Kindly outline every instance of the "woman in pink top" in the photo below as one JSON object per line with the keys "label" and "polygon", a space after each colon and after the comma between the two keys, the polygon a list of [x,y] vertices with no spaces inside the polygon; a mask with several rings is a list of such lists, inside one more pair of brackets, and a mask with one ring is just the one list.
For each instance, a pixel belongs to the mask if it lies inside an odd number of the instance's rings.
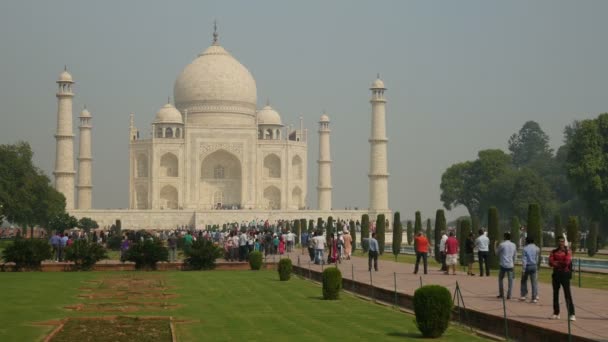
{"label": "woman in pink top", "polygon": [[456,275],[456,265],[458,261],[458,249],[459,245],[458,241],[455,237],[453,231],[450,231],[448,239],[446,242],[445,253],[446,251],[446,263],[448,267],[447,271],[443,272],[446,274],[449,274],[449,269],[452,268],[452,275]]}

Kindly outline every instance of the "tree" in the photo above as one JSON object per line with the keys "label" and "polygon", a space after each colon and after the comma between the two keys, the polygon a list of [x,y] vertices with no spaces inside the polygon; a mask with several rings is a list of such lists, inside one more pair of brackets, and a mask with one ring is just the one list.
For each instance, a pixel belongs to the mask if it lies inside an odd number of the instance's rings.
{"label": "tree", "polygon": [[79,220],[78,221],[76,226],[79,228],[83,229],[84,231],[88,233],[91,229],[95,229],[99,227],[97,222],[88,217],[84,217]]}
{"label": "tree", "polygon": [[320,216],[317,220],[317,228],[316,226],[317,231],[322,232],[323,228],[323,220]]}
{"label": "tree", "polygon": [[478,217],[472,217],[471,220],[471,231],[475,234],[477,234],[480,228],[480,221]]}
{"label": "tree", "polygon": [[385,215],[380,213],[377,217],[376,224],[376,238],[378,242],[379,248],[379,255],[383,255],[383,254],[385,247],[385,226],[386,222]]}
{"label": "tree", "polygon": [[581,121],[574,127],[571,136],[567,139],[568,151],[566,159],[566,170],[568,179],[578,195],[584,202],[593,220],[598,221],[603,235],[608,234],[608,152],[608,113],[601,114],[595,119]]}
{"label": "tree", "polygon": [[555,215],[554,222],[555,227],[554,228],[554,234],[556,245],[559,237],[563,236],[563,229],[560,215]]}
{"label": "tree", "polygon": [[520,246],[520,222],[518,217],[514,215],[511,219],[510,226],[511,241],[515,243],[517,248],[521,247]]}
{"label": "tree", "polygon": [[349,232],[351,236],[352,241],[351,243],[352,249],[351,253],[354,254],[354,252],[356,249],[356,228],[354,220],[351,220],[349,223]]}
{"label": "tree", "polygon": [[16,223],[25,229],[29,227],[33,229],[34,225],[46,226],[50,218],[65,212],[65,198],[50,185],[50,181],[32,162],[33,153],[28,143],[20,142],[14,145],[0,145],[0,218],[5,218],[9,221]]}
{"label": "tree", "polygon": [[62,213],[53,218],[49,221],[48,228],[51,232],[55,231],[60,232],[64,232],[64,231],[78,226],[78,220],[74,217],[66,213]]}
{"label": "tree", "polygon": [[410,220],[407,221],[406,231],[407,243],[408,245],[412,245],[413,239],[413,232],[412,221]]}
{"label": "tree", "polygon": [[467,265],[466,254],[466,248],[465,248],[468,237],[471,232],[471,224],[469,220],[466,219],[461,221],[460,220],[459,238],[458,236],[460,246],[459,251],[460,265],[463,266]]}
{"label": "tree", "polygon": [[308,223],[308,232],[309,234],[313,232],[314,230],[314,220],[312,219],[310,219]]}
{"label": "tree", "polygon": [[300,220],[295,220],[294,224],[294,228],[296,236],[295,240],[296,242],[300,241],[299,237],[301,233],[301,229]]}
{"label": "tree", "polygon": [[429,242],[431,245],[434,241],[433,237],[433,233],[431,225],[431,219],[429,218],[427,218],[426,227],[426,236],[429,241]]}
{"label": "tree", "polygon": [[598,249],[597,243],[598,237],[598,228],[599,224],[595,221],[591,226],[587,238],[587,252],[590,257],[593,257],[596,253]]}
{"label": "tree", "polygon": [[525,167],[529,167],[537,172],[545,172],[549,167],[553,155],[553,151],[549,146],[549,138],[540,127],[539,124],[533,121],[528,121],[523,126],[518,133],[512,135],[508,142],[509,150],[511,154],[513,164],[518,168]]}
{"label": "tree", "polygon": [[579,227],[577,218],[573,216],[570,216],[568,222],[566,226],[567,233],[566,233],[570,248],[572,251],[576,251],[577,246],[578,248],[578,243]]}
{"label": "tree", "polygon": [[498,211],[496,207],[490,207],[488,213],[488,237],[490,241],[489,252],[489,264],[491,268],[497,269],[499,266],[499,262],[498,257],[496,253],[496,246],[499,239],[499,220]]}
{"label": "tree", "polygon": [[415,236],[420,232],[422,231],[421,214],[420,211],[416,211],[415,213],[415,217],[414,234]]}
{"label": "tree", "polygon": [[369,216],[368,214],[364,214],[362,215],[361,224],[361,245],[364,252],[368,252],[369,246],[366,242],[367,240],[365,239],[369,239]]}
{"label": "tree", "polygon": [[334,233],[334,229],[333,224],[334,226],[333,217],[329,215],[326,228],[326,240],[327,246],[331,246],[331,237],[332,237]]}
{"label": "tree", "polygon": [[395,257],[396,261],[399,254],[400,254],[402,239],[402,224],[400,218],[400,212],[396,212],[394,213],[393,228],[392,251]]}
{"label": "tree", "polygon": [[542,227],[540,213],[540,209],[537,203],[533,203],[529,205],[527,224],[527,236],[533,239],[538,246],[542,248]]}
{"label": "tree", "polygon": [[436,211],[435,225],[434,238],[434,251],[435,259],[439,264],[441,261],[439,246],[440,248],[440,242],[442,235],[442,233],[446,231],[446,221],[445,216],[443,210],[440,209]]}

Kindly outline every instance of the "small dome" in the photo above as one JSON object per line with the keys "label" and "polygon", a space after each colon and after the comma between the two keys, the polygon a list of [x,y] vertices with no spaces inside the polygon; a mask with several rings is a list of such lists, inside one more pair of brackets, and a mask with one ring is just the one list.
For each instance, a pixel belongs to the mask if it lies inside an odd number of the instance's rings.
{"label": "small dome", "polygon": [[372,85],[370,89],[385,89],[385,86],[383,81],[379,78],[377,78],[372,84]]}
{"label": "small dome", "polygon": [[266,105],[263,109],[259,110],[257,113],[258,124],[263,125],[278,125],[282,126],[281,118],[278,112],[273,109],[270,105]]}
{"label": "small dome", "polygon": [[183,124],[182,114],[172,105],[168,103],[162,107],[157,113],[155,118],[154,123],[174,123]]}
{"label": "small dome", "polygon": [[86,106],[82,111],[80,115],[80,118],[91,118],[91,113],[87,110]]}
{"label": "small dome", "polygon": [[59,82],[68,82],[73,83],[73,79],[70,73],[65,70],[59,75],[58,83]]}
{"label": "small dome", "polygon": [[328,115],[324,114],[322,116],[321,114],[320,121],[321,122],[330,122]]}

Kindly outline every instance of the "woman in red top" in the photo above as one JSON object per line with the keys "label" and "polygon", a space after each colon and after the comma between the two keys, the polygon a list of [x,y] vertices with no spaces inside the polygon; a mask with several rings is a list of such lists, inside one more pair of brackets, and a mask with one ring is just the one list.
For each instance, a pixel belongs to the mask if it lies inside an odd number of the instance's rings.
{"label": "woman in red top", "polygon": [[559,319],[560,310],[559,301],[559,291],[560,287],[563,287],[568,313],[568,319],[571,321],[576,321],[575,312],[570,287],[570,283],[572,268],[572,253],[565,244],[565,239],[562,237],[558,237],[559,246],[550,253],[549,260],[549,264],[553,269],[552,279],[553,295],[553,306],[554,312],[550,319]]}
{"label": "woman in red top", "polygon": [[446,251],[446,262],[448,269],[444,274],[449,274],[449,270],[452,267],[452,275],[456,275],[456,265],[458,261],[458,253],[459,243],[454,235],[454,231],[450,231],[448,239],[446,242],[445,253]]}
{"label": "woman in red top", "polygon": [[420,260],[422,257],[424,269],[424,274],[427,274],[427,259],[429,242],[427,238],[424,236],[422,232],[418,232],[418,233],[414,241],[415,246],[416,258],[416,262],[415,267],[414,274],[417,274],[419,266]]}

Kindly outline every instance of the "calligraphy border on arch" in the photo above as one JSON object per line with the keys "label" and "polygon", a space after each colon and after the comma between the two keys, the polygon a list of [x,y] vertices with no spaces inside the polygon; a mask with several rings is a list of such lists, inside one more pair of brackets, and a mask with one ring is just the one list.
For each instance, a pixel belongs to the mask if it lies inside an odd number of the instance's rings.
{"label": "calligraphy border on arch", "polygon": [[200,146],[200,161],[204,160],[204,158],[210,154],[219,150],[225,150],[234,154],[238,156],[241,161],[243,158],[243,143],[201,143]]}

